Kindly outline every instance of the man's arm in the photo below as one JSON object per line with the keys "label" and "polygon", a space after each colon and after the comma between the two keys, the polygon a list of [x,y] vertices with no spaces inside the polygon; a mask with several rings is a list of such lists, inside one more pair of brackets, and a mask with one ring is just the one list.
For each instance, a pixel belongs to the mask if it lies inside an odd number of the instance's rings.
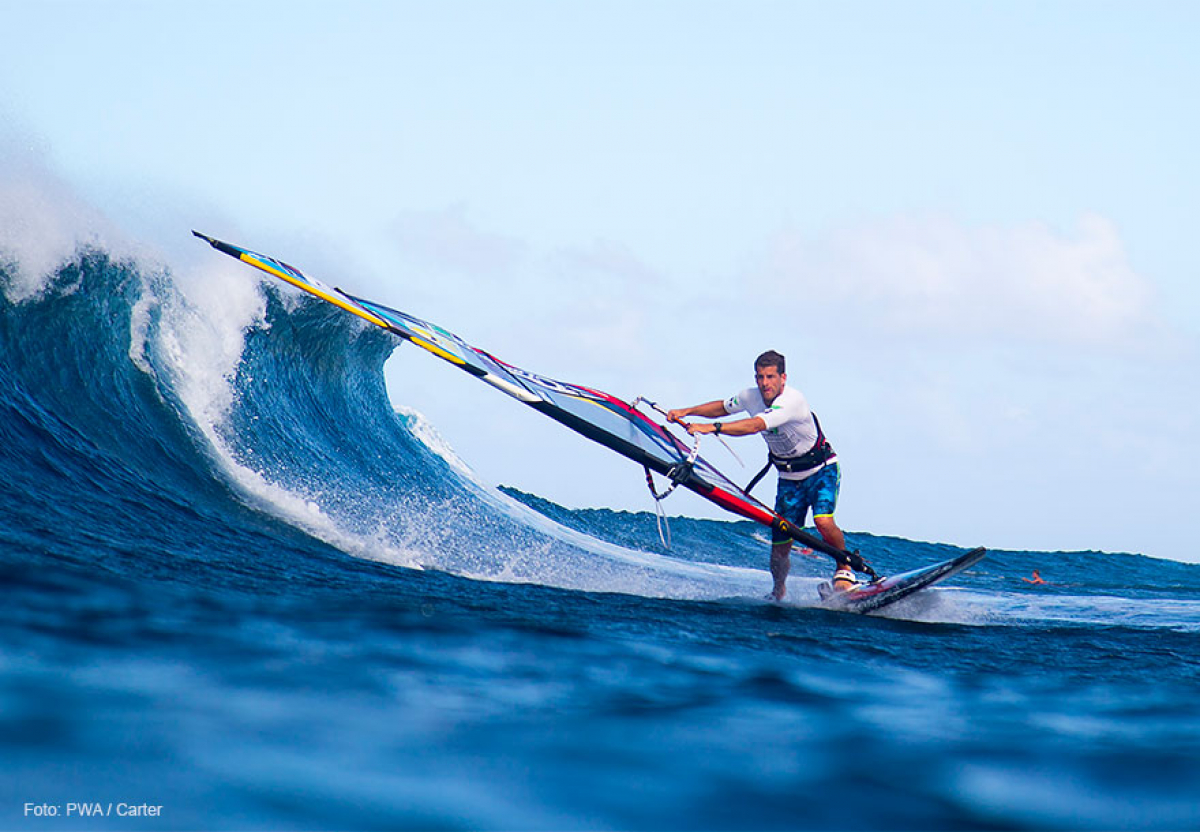
{"label": "man's arm", "polygon": [[691,416],[700,416],[706,418],[717,418],[728,414],[723,401],[717,400],[687,408],[668,410],[667,417],[668,421],[682,424],[682,419]]}
{"label": "man's arm", "polygon": [[[717,424],[697,423],[684,423],[683,419],[692,416],[715,419],[728,414],[723,401],[718,400],[692,407],[672,410],[667,413],[668,421],[683,425],[691,435],[717,433]],[[766,424],[759,416],[750,418],[719,423],[721,435],[741,436],[754,434],[766,430]]]}
{"label": "man's arm", "polygon": [[760,433],[768,428],[762,418],[756,416],[739,420],[711,423],[686,423],[685,426],[689,434],[714,434],[736,436],[742,436]]}

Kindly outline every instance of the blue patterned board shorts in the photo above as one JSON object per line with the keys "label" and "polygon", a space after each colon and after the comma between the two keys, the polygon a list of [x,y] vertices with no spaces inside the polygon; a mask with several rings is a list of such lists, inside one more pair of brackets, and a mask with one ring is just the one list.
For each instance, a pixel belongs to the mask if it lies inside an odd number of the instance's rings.
{"label": "blue patterned board shorts", "polygon": [[[814,517],[832,516],[835,512],[840,485],[840,466],[835,463],[800,481],[779,479],[775,511],[798,528],[805,527],[808,511],[812,510]],[[790,537],[774,532],[772,545],[790,541]]]}

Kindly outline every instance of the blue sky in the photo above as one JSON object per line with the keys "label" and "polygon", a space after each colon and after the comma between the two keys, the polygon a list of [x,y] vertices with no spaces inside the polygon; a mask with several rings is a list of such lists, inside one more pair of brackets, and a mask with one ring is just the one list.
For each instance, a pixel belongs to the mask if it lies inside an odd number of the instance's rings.
{"label": "blue sky", "polygon": [[[680,406],[727,395],[750,383],[752,357],[769,347],[789,355],[789,380],[806,393],[844,460],[840,520],[847,529],[1000,548],[1121,550],[1199,561],[1189,522],[1200,494],[1197,373],[1200,297],[1193,221],[1200,213],[1197,157],[1200,6],[1188,2],[316,3],[0,2],[0,220],[32,209],[70,214],[73,228],[127,236],[180,271],[204,267],[212,255],[187,236],[192,227],[283,258],[313,274],[444,324],[508,360],[549,375]],[[487,482],[512,484],[570,505],[648,509],[641,472],[424,356],[401,349],[387,368],[393,399],[421,410]],[[753,438],[735,445],[752,473],[763,453]],[[704,504],[682,495],[670,511],[710,515]],[[711,457],[742,478],[736,462],[717,446]]]}

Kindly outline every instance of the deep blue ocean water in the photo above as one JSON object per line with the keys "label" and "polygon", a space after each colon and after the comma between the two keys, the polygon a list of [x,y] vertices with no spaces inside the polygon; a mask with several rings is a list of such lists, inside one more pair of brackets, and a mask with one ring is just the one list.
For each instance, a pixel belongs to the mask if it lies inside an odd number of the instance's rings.
{"label": "deep blue ocean water", "polygon": [[[660,546],[653,514],[566,509],[532,495],[477,484],[419,415],[390,404],[381,367],[397,343],[334,309],[262,285],[254,314],[230,327],[171,276],[84,250],[33,291],[18,291],[13,264],[4,267],[0,351],[0,829],[1200,829],[1200,566],[1101,552],[994,552],[975,569],[878,617],[832,613],[812,606],[829,562],[795,556],[790,605],[767,604],[766,538],[752,523],[673,519],[671,552]],[[848,539],[884,571],[902,571],[959,552],[951,546],[851,533]],[[1051,584],[1035,588],[1020,580],[1037,567]]]}

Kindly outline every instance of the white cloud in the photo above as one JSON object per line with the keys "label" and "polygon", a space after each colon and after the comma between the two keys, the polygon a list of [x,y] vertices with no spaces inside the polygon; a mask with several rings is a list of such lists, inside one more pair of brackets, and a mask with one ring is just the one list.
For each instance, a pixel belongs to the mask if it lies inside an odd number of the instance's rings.
{"label": "white cloud", "polygon": [[[646,314],[637,306],[612,297],[594,297],[561,307],[543,331],[554,329],[561,340],[554,344],[546,344],[545,350],[553,355],[554,364],[569,368],[596,364],[600,356],[603,374],[614,380],[642,367],[652,350],[647,338],[649,328]],[[571,379],[598,385],[602,380]]]}
{"label": "white cloud", "polygon": [[488,232],[480,228],[469,216],[465,205],[457,204],[438,211],[402,212],[391,225],[393,238],[404,254],[437,271],[448,271],[460,274],[493,276],[510,271],[525,258],[526,245],[515,239]]}
{"label": "white cloud", "polygon": [[602,290],[625,292],[631,287],[661,286],[664,281],[663,276],[643,260],[625,244],[611,240],[597,239],[588,246],[574,246],[561,248],[549,257],[548,267],[553,276],[576,287],[595,287]]}
{"label": "white cloud", "polygon": [[848,326],[865,331],[884,329],[890,334],[1002,336],[1006,339],[1126,347],[1162,330],[1151,285],[1130,264],[1115,223],[1097,215],[1085,215],[1068,234],[1041,223],[970,228],[944,218],[896,218],[843,229],[822,238],[809,238],[793,231],[778,235],[770,244],[765,266],[758,276],[763,291],[778,292],[785,305],[793,296],[814,314],[836,316]]}
{"label": "white cloud", "polygon": [[400,257],[410,262],[425,285],[436,286],[436,291],[407,310],[446,326],[482,347],[539,372],[598,385],[603,379],[577,379],[579,367],[600,362],[611,376],[644,363],[648,344],[647,294],[666,288],[664,276],[624,243],[602,238],[583,243],[544,248],[527,240],[494,232],[471,216],[468,206],[459,204],[438,211],[404,212],[390,225],[390,241],[398,246]]}

